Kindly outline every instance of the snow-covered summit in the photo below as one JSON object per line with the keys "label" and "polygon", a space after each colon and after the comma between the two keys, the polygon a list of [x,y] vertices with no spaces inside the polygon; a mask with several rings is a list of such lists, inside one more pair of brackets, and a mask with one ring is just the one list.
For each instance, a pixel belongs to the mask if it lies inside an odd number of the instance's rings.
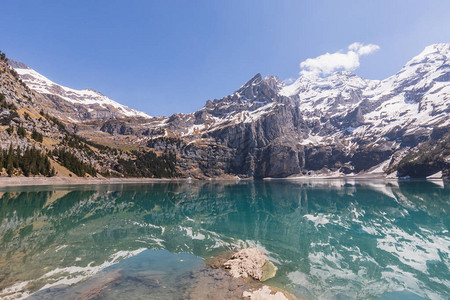
{"label": "snow-covered summit", "polygon": [[440,43],[436,44],[433,44],[426,47],[425,48],[422,52],[410,60],[407,64],[408,65],[418,62],[423,62],[424,60],[433,61],[446,60],[448,61],[450,54],[450,43]]}
{"label": "snow-covered summit", "polygon": [[[340,91],[352,89],[368,89],[376,88],[382,81],[378,80],[372,80],[364,79],[348,71],[339,71],[324,77],[314,74],[305,74],[301,76],[293,83],[285,86],[280,90],[280,94],[287,96],[300,95],[306,91],[313,90],[321,90],[326,93],[329,90],[336,90]],[[442,75],[447,73],[450,66],[450,43],[442,43],[429,45],[419,54],[406,63],[404,67],[399,72],[383,81],[393,83],[402,81],[402,83],[412,77],[431,72],[434,79]]]}
{"label": "snow-covered summit", "polygon": [[449,73],[450,71],[450,44],[434,44],[429,46],[428,46],[419,54],[406,63],[404,67],[398,72],[396,74],[385,80],[385,82],[389,82],[396,87],[400,84],[413,85],[417,88],[426,86],[436,79],[441,82],[438,78]]}
{"label": "snow-covered summit", "polygon": [[377,82],[377,81],[363,79],[351,72],[345,71],[341,71],[333,73],[326,77],[322,77],[312,74],[307,74],[300,77],[293,83],[284,87],[280,90],[280,94],[286,96],[290,96],[299,95],[304,92],[309,90],[332,91],[343,91],[356,88],[361,89],[373,84]]}
{"label": "snow-covered summit", "polygon": [[[80,109],[84,106],[86,112],[82,112],[81,115],[85,116],[88,114],[96,119],[115,117],[133,117],[152,118],[143,112],[132,109],[113,100],[99,92],[92,89],[77,90],[57,84],[41,74],[26,65],[9,59],[8,63],[19,75],[22,81],[26,83],[29,88],[54,102],[58,99],[66,101],[66,116],[75,121],[80,119]],[[72,105],[72,113],[69,111]]]}

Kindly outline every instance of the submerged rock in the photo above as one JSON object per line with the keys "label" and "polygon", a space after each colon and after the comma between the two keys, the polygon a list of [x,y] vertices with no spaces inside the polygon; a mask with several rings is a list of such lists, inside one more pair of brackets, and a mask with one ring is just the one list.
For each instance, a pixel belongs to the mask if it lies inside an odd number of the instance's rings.
{"label": "submerged rock", "polygon": [[93,280],[91,284],[86,286],[85,289],[80,291],[76,299],[95,299],[100,297],[104,291],[112,286],[117,285],[125,278],[122,273],[122,269],[118,269],[111,272],[105,273],[104,276],[100,277],[96,280]]}
{"label": "submerged rock", "polygon": [[274,292],[267,286],[263,286],[263,287],[257,290],[251,292],[249,291],[245,291],[242,296],[244,298],[248,298],[252,300],[288,300],[288,298],[281,292],[280,291]]}
{"label": "submerged rock", "polygon": [[189,284],[184,293],[182,299],[190,300],[207,299],[241,299],[244,292],[250,288],[242,281],[232,277],[230,274],[222,269],[217,269],[207,268],[196,272],[192,273]]}
{"label": "submerged rock", "polygon": [[278,269],[273,263],[268,260],[266,260],[266,262],[263,266],[262,270],[263,272],[263,277],[259,280],[264,281],[265,281],[271,278],[275,277],[276,273]]}
{"label": "submerged rock", "polygon": [[231,275],[236,278],[242,277],[243,278],[251,277],[252,278],[260,281],[264,281],[275,276],[277,269],[277,267],[267,259],[265,253],[253,247],[250,247],[239,251],[232,255],[230,259],[224,263],[224,268],[229,270]]}

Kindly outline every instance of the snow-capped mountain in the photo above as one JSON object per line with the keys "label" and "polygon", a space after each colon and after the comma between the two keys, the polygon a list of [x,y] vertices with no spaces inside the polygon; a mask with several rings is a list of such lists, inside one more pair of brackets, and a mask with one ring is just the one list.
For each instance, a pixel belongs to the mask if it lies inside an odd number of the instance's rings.
{"label": "snow-capped mountain", "polygon": [[[421,143],[433,141],[433,137],[449,135],[450,121],[450,44],[436,44],[428,47],[410,61],[396,74],[382,81],[363,79],[349,72],[338,72],[326,77],[302,76],[291,85],[286,86],[275,77],[269,76],[263,79],[259,73],[231,95],[218,100],[208,101],[203,109],[191,114],[176,114],[159,125],[164,131],[163,135],[180,137],[188,143],[181,148],[180,155],[190,159],[200,153],[200,160],[209,162],[203,168],[209,177],[217,175],[215,169],[242,176],[277,177],[323,171],[350,174],[391,171],[407,156],[417,152]],[[440,153],[443,162],[429,170],[427,174],[450,164],[450,153]],[[150,146],[159,148],[168,146],[152,139]],[[218,161],[212,162],[211,156]],[[202,145],[202,151],[197,150]]]}
{"label": "snow-capped mountain", "polygon": [[[10,62],[25,83],[32,89],[53,105],[53,110],[80,121],[100,120],[78,130],[80,134],[93,139],[97,136],[108,137],[116,143],[130,143],[151,148],[158,151],[172,151],[177,153],[179,171],[187,176],[206,177],[237,175],[241,177],[284,177],[292,175],[337,174],[373,174],[398,172],[399,176],[427,176],[440,171],[450,177],[450,43],[430,45],[421,53],[412,59],[396,74],[384,80],[369,80],[361,78],[350,72],[337,72],[326,77],[303,75],[290,85],[285,85],[277,77],[256,75],[232,94],[221,99],[208,100],[203,108],[193,113],[154,118],[125,107],[94,91],[88,90],[77,91],[57,85],[33,70],[19,63]],[[115,120],[115,116],[128,118]],[[136,122],[137,117],[142,121]]]}
{"label": "snow-capped mountain", "polygon": [[30,88],[42,96],[44,102],[53,113],[68,120],[77,122],[85,120],[118,118],[129,117],[151,118],[146,113],[135,110],[121,104],[113,100],[94,90],[90,89],[77,90],[57,84],[41,74],[22,63],[9,60],[8,63],[19,75],[22,81]]}

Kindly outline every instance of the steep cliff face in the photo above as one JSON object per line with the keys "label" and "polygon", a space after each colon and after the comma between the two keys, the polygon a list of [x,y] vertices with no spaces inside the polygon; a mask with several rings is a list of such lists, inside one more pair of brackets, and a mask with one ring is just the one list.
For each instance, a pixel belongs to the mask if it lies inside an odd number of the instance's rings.
{"label": "steep cliff face", "polygon": [[[219,100],[208,101],[204,108],[193,114],[171,116],[162,127],[166,133],[186,141],[186,145],[178,149],[181,159],[208,161],[209,163],[197,165],[200,172],[207,176],[217,168],[226,173],[246,177],[279,177],[321,173],[327,175],[394,172],[400,160],[412,152],[417,152],[422,143],[440,139],[432,135],[433,129],[448,133],[450,126],[450,83],[449,44],[436,44],[428,47],[409,62],[396,74],[382,81],[362,79],[348,72],[338,72],[324,78],[303,76],[291,85],[286,86],[274,77],[263,78],[258,74],[231,95]],[[402,166],[399,176],[427,177],[439,169],[448,175],[449,163],[448,154],[442,154],[437,168],[426,168],[421,172],[413,172]],[[159,148],[158,144],[151,141],[148,146]]]}
{"label": "steep cliff face", "polygon": [[[294,175],[384,174],[399,171],[398,176],[425,177],[436,171],[442,171],[445,176],[449,174],[450,156],[444,151],[439,152],[440,164],[417,173],[407,166],[407,158],[427,147],[421,145],[435,145],[436,141],[446,141],[443,137],[450,129],[450,44],[436,44],[430,46],[410,61],[396,74],[382,81],[363,79],[349,72],[338,72],[326,77],[302,76],[291,85],[285,85],[277,77],[256,75],[231,95],[220,99],[208,100],[203,108],[193,113],[154,118],[143,116],[115,115],[88,121],[80,117],[76,120],[77,133],[94,140],[99,136],[115,144],[132,144],[139,147],[145,146],[157,151],[173,151],[177,154],[178,168],[181,174],[198,178],[232,176],[261,178],[266,177],[284,177]],[[48,98],[62,96],[59,92],[35,84],[35,80],[28,77],[30,71],[18,65],[17,70],[22,78],[32,89]],[[68,101],[54,100],[55,107],[76,102],[90,110],[89,99],[82,92],[77,94],[79,98]],[[440,137],[432,132],[445,132]],[[69,110],[73,111],[77,109],[72,106]]]}

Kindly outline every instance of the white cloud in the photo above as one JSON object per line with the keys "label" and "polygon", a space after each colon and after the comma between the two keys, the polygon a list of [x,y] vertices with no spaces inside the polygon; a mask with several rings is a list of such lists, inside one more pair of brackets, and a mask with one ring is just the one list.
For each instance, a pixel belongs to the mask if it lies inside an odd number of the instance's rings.
{"label": "white cloud", "polygon": [[356,52],[361,56],[363,55],[367,55],[379,50],[380,47],[378,45],[372,44],[364,45],[358,42],[355,42],[348,47],[349,50]]}
{"label": "white cloud", "polygon": [[306,75],[327,75],[339,70],[353,71],[360,66],[360,56],[371,54],[380,48],[378,45],[372,44],[364,45],[358,42],[349,45],[347,52],[339,51],[335,53],[327,53],[314,58],[309,58],[299,64],[302,70],[299,74]]}

